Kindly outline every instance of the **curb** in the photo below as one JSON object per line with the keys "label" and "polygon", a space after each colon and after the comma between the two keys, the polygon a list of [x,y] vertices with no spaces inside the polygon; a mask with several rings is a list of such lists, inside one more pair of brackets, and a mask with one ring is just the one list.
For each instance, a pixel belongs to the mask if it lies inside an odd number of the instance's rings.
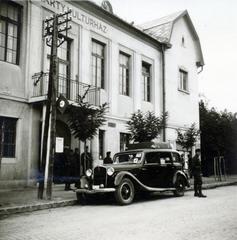
{"label": "curb", "polygon": [[[234,182],[220,182],[216,183],[204,184],[202,185],[202,189],[208,190],[209,189],[213,189],[219,187],[229,186],[237,184],[237,181],[232,181]],[[191,187],[186,190],[187,191],[193,191],[194,189],[193,184]]]}
{"label": "curb", "polygon": [[[47,209],[63,207],[68,206],[72,206],[77,204],[77,200],[73,199],[74,200],[69,200],[55,201],[46,203],[42,203],[26,205],[22,206],[10,207],[1,208],[0,211],[0,218],[4,216],[7,216],[13,214],[30,212]],[[234,182],[222,182],[206,184],[203,184],[203,189],[211,189],[219,187],[228,186],[234,185],[237,184],[237,181],[232,181]],[[193,191],[193,186],[192,186],[185,191]]]}
{"label": "curb", "polygon": [[77,200],[62,200],[64,201],[59,201],[44,203],[33,204],[21,206],[7,207],[0,209],[0,218],[3,216],[13,214],[31,212],[41,210],[49,209],[75,205],[77,204]]}

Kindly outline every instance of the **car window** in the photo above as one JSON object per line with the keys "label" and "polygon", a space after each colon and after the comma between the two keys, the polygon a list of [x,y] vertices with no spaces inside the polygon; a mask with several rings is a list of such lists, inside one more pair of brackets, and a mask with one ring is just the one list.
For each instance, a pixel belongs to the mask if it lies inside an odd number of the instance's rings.
{"label": "car window", "polygon": [[151,153],[146,153],[145,158],[145,163],[149,164],[152,163],[160,163],[160,159],[159,152],[149,152]]}
{"label": "car window", "polygon": [[160,152],[160,160],[161,164],[171,163],[172,162],[171,153],[169,152]]}
{"label": "car window", "polygon": [[177,153],[173,153],[173,161],[176,162],[181,162],[181,158],[179,154]]}
{"label": "car window", "polygon": [[116,154],[114,157],[114,163],[140,163],[142,158],[142,152],[134,152],[136,153],[132,152],[134,153],[128,153]]}

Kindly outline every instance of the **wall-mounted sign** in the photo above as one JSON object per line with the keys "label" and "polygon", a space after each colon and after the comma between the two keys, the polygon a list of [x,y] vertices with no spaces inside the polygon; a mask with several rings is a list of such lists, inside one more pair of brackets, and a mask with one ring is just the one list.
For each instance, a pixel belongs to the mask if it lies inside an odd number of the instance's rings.
{"label": "wall-mounted sign", "polygon": [[86,25],[93,28],[94,29],[96,29],[104,33],[106,33],[108,30],[107,26],[103,23],[92,17],[82,12],[78,9],[61,1],[53,0],[41,0],[41,3],[43,3],[45,7],[46,6],[53,8],[59,12],[64,12],[69,10],[70,8],[72,11],[71,15],[72,19],[72,20],[77,21],[81,24]]}
{"label": "wall-mounted sign", "polygon": [[60,137],[56,137],[56,147],[55,152],[58,153],[63,153],[64,151],[64,138]]}
{"label": "wall-mounted sign", "polygon": [[64,114],[65,111],[69,104],[68,100],[61,94],[60,95],[56,103],[57,107],[57,109],[61,112],[59,113]]}
{"label": "wall-mounted sign", "polygon": [[108,122],[108,126],[111,127],[115,128],[116,127],[116,123],[110,122]]}

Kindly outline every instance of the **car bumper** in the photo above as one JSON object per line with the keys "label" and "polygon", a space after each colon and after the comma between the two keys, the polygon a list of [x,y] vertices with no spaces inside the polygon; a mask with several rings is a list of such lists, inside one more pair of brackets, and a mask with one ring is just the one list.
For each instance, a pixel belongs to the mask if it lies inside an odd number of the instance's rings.
{"label": "car bumper", "polygon": [[80,189],[76,189],[75,192],[80,193],[93,194],[100,193],[104,193],[115,192],[115,188],[98,188],[88,189],[82,188],[84,189],[78,188]]}

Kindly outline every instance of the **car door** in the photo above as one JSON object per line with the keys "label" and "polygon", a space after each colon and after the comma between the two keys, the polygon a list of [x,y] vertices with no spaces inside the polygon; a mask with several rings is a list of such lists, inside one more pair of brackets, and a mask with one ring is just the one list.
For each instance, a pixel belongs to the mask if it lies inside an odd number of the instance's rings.
{"label": "car door", "polygon": [[174,152],[172,152],[172,164],[173,166],[171,175],[172,173],[173,177],[175,173],[179,170],[183,170],[183,166],[184,162],[183,164],[182,160],[179,154],[180,153]]}
{"label": "car door", "polygon": [[158,183],[159,187],[167,188],[172,186],[174,171],[173,161],[171,152],[167,151],[161,151],[159,154],[159,159],[160,163],[159,170],[159,174]]}
{"label": "car door", "polygon": [[158,186],[159,172],[160,168],[159,153],[157,152],[147,152],[144,157],[144,161],[143,165],[139,174],[139,180],[145,185],[149,187],[156,187]]}

